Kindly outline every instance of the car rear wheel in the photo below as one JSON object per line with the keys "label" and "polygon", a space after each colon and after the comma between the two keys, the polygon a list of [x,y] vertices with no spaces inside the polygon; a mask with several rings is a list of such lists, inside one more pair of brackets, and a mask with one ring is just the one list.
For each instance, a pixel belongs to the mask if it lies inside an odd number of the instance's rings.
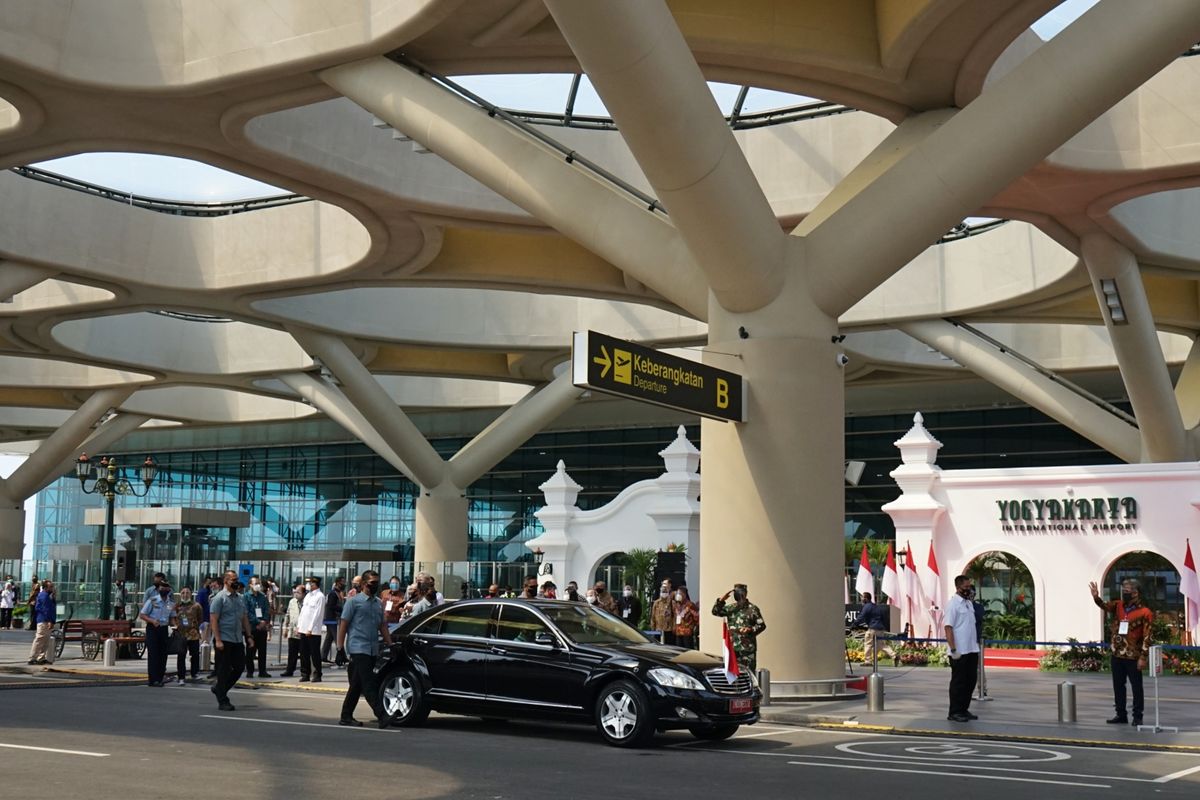
{"label": "car rear wheel", "polygon": [[380,700],[384,711],[390,718],[391,724],[402,727],[420,725],[429,716],[430,710],[416,676],[407,670],[390,673],[382,682],[380,688]]}
{"label": "car rear wheel", "polygon": [[702,726],[694,726],[689,728],[690,733],[698,739],[710,741],[719,741],[731,738],[738,730],[740,726],[736,724],[728,724],[724,725]]}
{"label": "car rear wheel", "polygon": [[620,747],[640,747],[649,744],[655,733],[655,727],[648,701],[642,689],[630,681],[620,680],[607,685],[598,695],[595,711],[595,722],[600,733],[609,744]]}

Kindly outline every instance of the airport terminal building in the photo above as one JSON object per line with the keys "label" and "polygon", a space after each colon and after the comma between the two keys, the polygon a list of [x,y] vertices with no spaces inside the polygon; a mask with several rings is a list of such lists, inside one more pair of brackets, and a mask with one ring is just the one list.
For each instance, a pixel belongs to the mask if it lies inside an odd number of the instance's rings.
{"label": "airport terminal building", "polygon": [[[100,563],[128,559],[219,564],[249,555],[404,563],[530,563],[543,484],[561,460],[582,487],[579,508],[598,508],[632,483],[657,475],[679,425],[702,452],[697,597],[709,602],[736,581],[749,583],[774,632],[759,651],[777,679],[819,688],[842,681],[843,540],[894,536],[896,446],[918,411],[943,445],[937,464],[955,469],[1195,462],[1200,454],[1200,290],[1200,94],[1200,20],[1189,0],[1158,0],[1152,14],[1102,1],[1047,41],[1030,28],[1057,2],[932,0],[892,3],[511,0],[245,3],[229,0],[93,4],[52,1],[0,10],[0,449],[30,455],[0,486],[0,559],[20,559],[25,499],[38,495],[32,559]],[[571,368],[573,334],[592,330],[744,379],[742,421],[637,401],[578,381]],[[77,178],[55,158],[117,152],[186,159],[269,184],[260,195],[210,201]],[[79,456],[115,456],[127,478],[113,550],[98,539],[105,503]],[[846,460],[866,462],[857,485],[845,485]],[[148,455],[158,470],[147,485],[136,472]],[[705,619],[702,647],[720,633]]]}

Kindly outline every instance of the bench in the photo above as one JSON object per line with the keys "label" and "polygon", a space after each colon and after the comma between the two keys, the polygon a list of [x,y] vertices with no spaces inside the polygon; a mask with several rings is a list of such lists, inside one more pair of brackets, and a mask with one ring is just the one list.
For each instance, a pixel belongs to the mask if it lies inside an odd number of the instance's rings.
{"label": "bench", "polygon": [[125,645],[134,658],[142,658],[145,648],[144,630],[133,630],[130,620],[67,619],[55,631],[54,636],[56,640],[56,657],[60,657],[67,641],[80,641],[83,658],[94,661],[101,653],[103,642],[109,639],[115,640],[118,645]]}

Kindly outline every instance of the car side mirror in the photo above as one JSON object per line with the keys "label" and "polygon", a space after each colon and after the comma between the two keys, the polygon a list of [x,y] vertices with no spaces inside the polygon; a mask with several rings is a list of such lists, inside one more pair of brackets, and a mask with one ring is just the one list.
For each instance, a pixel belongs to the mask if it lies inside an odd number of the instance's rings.
{"label": "car side mirror", "polygon": [[546,631],[541,631],[535,634],[534,644],[550,646],[557,648],[559,645],[558,639],[552,634]]}

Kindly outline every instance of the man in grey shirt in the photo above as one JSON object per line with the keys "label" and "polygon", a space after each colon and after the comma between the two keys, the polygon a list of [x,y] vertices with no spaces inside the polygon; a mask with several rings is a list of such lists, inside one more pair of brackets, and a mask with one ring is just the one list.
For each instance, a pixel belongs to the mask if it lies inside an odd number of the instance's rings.
{"label": "man in grey shirt", "polygon": [[217,674],[216,681],[211,690],[217,696],[220,711],[232,711],[236,708],[229,701],[228,693],[245,667],[245,638],[252,635],[247,617],[245,602],[233,592],[237,581],[237,573],[228,569],[224,574],[224,589],[210,601],[210,627],[212,632]]}
{"label": "man in grey shirt", "polygon": [[338,624],[337,645],[339,652],[347,651],[349,655],[348,674],[348,688],[339,719],[340,725],[361,726],[361,722],[354,719],[353,713],[361,696],[365,696],[375,715],[380,729],[388,728],[390,719],[381,702],[373,667],[379,653],[379,637],[385,645],[390,647],[391,641],[382,605],[378,597],[380,579],[377,572],[369,570],[362,574],[361,591],[346,601]]}

